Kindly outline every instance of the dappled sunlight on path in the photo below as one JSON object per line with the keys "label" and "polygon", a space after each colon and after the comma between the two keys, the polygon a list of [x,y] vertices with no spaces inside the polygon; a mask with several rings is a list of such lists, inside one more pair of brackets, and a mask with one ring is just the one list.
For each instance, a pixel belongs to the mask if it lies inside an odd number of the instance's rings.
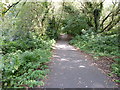
{"label": "dappled sunlight on path", "polygon": [[67,50],[76,50],[76,49],[69,45],[63,45],[65,44],[61,45],[62,44],[56,44],[56,48],[54,49],[58,49]]}
{"label": "dappled sunlight on path", "polygon": [[47,78],[45,86],[47,88],[109,88],[116,87],[115,83],[113,82],[95,66],[93,64],[89,59],[87,56],[85,56],[80,52],[73,47],[74,46],[69,45],[67,40],[62,38],[63,39],[59,40],[54,48],[54,50],[52,62],[50,66],[51,71],[48,76],[48,80]]}

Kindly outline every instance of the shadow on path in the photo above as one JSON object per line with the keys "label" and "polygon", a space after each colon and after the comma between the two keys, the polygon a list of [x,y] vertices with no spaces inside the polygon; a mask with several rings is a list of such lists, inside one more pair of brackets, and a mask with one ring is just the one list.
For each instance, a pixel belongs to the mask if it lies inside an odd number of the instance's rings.
{"label": "shadow on path", "polygon": [[86,60],[88,59],[87,56],[85,56],[80,52],[76,50],[73,46],[69,45],[67,39],[66,41],[67,36],[66,35],[62,35],[64,36],[61,36],[61,40],[58,41],[55,47],[53,58],[50,67],[51,72],[49,73],[48,78],[45,82],[46,83],[44,87],[47,88],[110,88],[117,87],[114,82],[112,82],[110,78],[109,78],[104,74],[95,66],[93,64],[90,60]]}

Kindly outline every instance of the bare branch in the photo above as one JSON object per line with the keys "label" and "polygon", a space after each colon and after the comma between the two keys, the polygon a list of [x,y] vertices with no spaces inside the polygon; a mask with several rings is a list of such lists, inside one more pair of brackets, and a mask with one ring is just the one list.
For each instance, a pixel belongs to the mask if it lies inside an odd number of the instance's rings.
{"label": "bare branch", "polygon": [[16,6],[21,0],[19,0],[19,1],[15,3],[10,6],[9,6],[7,10],[2,12],[2,14],[4,14],[8,12],[11,8]]}
{"label": "bare branch", "polygon": [[114,26],[120,22],[120,19],[117,20],[117,21],[110,26],[108,28],[106,31],[110,31]]}
{"label": "bare branch", "polygon": [[[102,21],[100,25],[101,26],[103,26],[104,23],[112,13],[112,10]],[[114,4],[113,8],[117,5],[115,4]]]}

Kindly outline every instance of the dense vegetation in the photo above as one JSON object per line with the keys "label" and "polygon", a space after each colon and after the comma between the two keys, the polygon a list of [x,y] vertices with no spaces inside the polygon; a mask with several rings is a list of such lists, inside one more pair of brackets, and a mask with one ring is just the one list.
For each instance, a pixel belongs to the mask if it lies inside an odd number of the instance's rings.
{"label": "dense vegetation", "polygon": [[[1,5],[3,8],[2,13],[1,19],[4,20],[1,22],[3,26],[1,31],[2,35],[1,41],[1,46],[2,62],[3,66],[2,71],[2,86],[5,87],[34,87],[38,85],[42,86],[44,84],[43,81],[42,81],[48,72],[49,71],[47,68],[47,64],[50,60],[51,54],[51,50],[52,46],[55,42],[54,38],[58,37],[52,37],[54,36],[52,32],[47,33],[46,31],[49,27],[51,29],[56,27],[50,27],[48,22],[50,22],[50,20],[53,24],[55,21],[51,21],[51,20],[53,16],[48,16],[48,13],[44,13],[49,11],[48,10],[48,6],[50,6],[50,3],[45,2],[41,3],[23,2],[21,3],[14,3],[18,5],[14,6],[11,7],[9,11],[6,11],[10,8],[6,8],[4,4],[2,2]],[[48,12],[50,13],[52,12],[50,11]],[[42,18],[40,17],[43,16]]]}
{"label": "dense vegetation", "polygon": [[[110,9],[106,8],[103,2],[79,2],[75,3],[67,2],[61,2],[57,3],[49,2],[22,2],[19,0],[18,2],[10,3],[4,3],[0,2],[0,30],[0,71],[2,74],[0,78],[3,87],[35,87],[39,85],[41,86],[44,85],[43,80],[48,72],[49,72],[47,64],[48,64],[50,60],[51,54],[52,45],[54,44],[58,37],[61,33],[65,33],[69,34],[73,36],[73,38],[70,42],[70,44],[74,45],[82,50],[86,51],[86,52],[94,54],[96,56],[102,56],[115,57],[115,63],[112,64],[113,73],[120,77],[120,51],[119,53],[120,47],[120,42],[119,37],[120,39],[119,24],[118,26],[120,16],[118,15],[120,10],[120,6],[118,2],[113,2]],[[58,4],[60,7],[55,8]]]}

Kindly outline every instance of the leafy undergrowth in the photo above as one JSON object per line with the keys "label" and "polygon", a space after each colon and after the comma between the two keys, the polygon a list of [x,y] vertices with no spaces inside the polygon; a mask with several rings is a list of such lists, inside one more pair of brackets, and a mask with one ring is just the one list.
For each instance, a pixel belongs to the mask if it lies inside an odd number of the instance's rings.
{"label": "leafy undergrowth", "polygon": [[50,51],[48,50],[35,49],[35,50],[31,52],[32,51],[27,51],[23,52],[19,50],[14,53],[12,53],[5,55],[4,59],[5,61],[4,63],[5,67],[3,71],[4,73],[3,72],[4,79],[3,77],[4,85],[4,86],[8,86],[9,88],[9,86],[18,87],[21,85],[25,85],[31,87],[35,86],[36,85],[43,85],[43,82],[38,80],[39,79],[43,79],[47,73],[48,71],[46,63],[50,62],[49,61],[49,57],[52,55],[50,55]]}
{"label": "leafy undergrowth", "polygon": [[3,64],[2,75],[2,86],[3,88],[27,87],[32,87],[43,86],[44,84],[43,79],[47,76],[45,75],[49,72],[48,65],[48,64],[50,60],[51,55],[51,51],[52,45],[56,42],[53,40],[36,37],[34,35],[34,38],[27,38],[24,40],[20,40],[20,39],[12,41],[4,41],[2,45],[2,50],[3,56],[2,60]]}
{"label": "leafy undergrowth", "polygon": [[55,41],[53,38],[52,40],[46,37],[37,36],[33,34],[34,35],[30,37],[30,36],[27,38],[20,38],[16,40],[10,41],[11,40],[6,41],[6,39],[3,43],[2,41],[2,46],[0,48],[2,49],[2,53],[4,54],[14,52],[17,50],[19,50],[23,51],[23,52],[27,50],[31,50],[31,51],[35,49],[41,48],[42,49],[51,49],[52,48],[52,44],[56,43],[55,42]]}
{"label": "leafy undergrowth", "polygon": [[[114,60],[113,64],[112,62],[110,66],[111,70],[110,74],[112,74],[110,75],[114,74],[118,77],[117,79],[119,80],[114,80],[119,83],[120,81],[120,57],[119,57],[120,55],[118,47],[117,35],[101,35],[92,33],[88,33],[88,32],[84,34],[80,36],[80,35],[77,36],[73,38],[70,42],[70,44],[74,45],[75,47],[79,48],[84,51],[88,53],[93,55],[93,56],[96,60],[100,60],[100,57],[108,57],[113,58],[113,62]],[[104,64],[104,61],[103,62]]]}

